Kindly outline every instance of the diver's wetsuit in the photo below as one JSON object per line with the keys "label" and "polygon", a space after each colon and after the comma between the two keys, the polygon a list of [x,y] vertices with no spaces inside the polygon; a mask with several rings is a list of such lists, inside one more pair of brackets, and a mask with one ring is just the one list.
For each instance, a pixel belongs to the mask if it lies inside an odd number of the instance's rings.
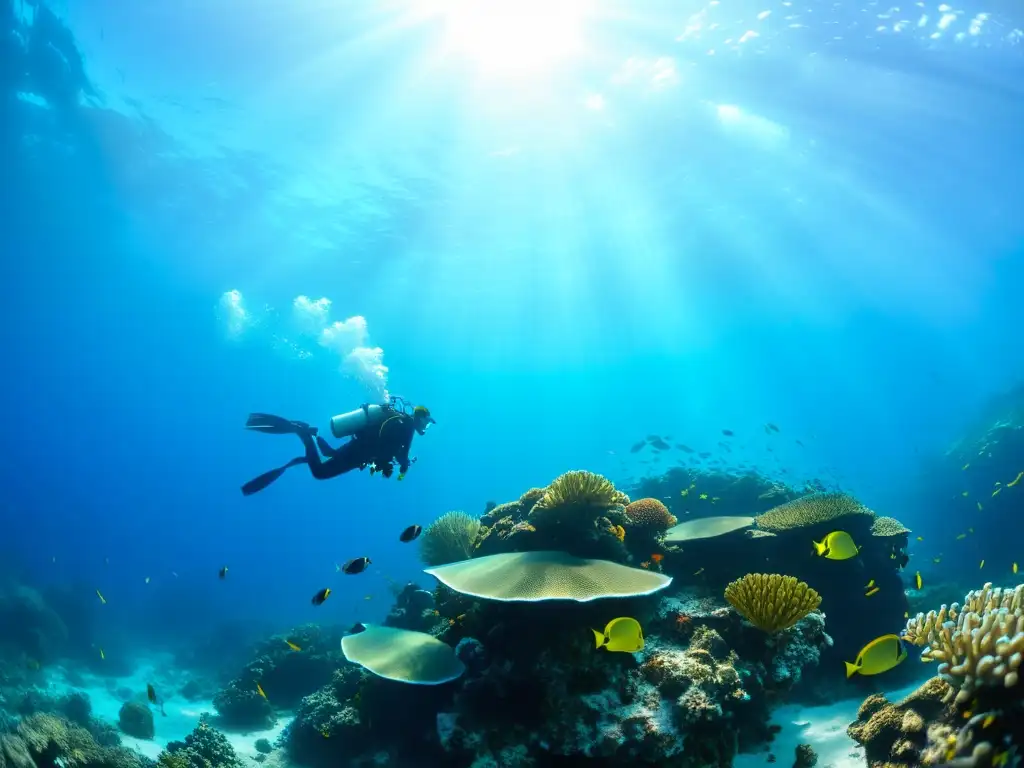
{"label": "diver's wetsuit", "polygon": [[338,448],[333,448],[322,438],[317,435],[317,430],[302,422],[292,421],[267,414],[252,414],[245,428],[275,434],[297,434],[305,447],[305,454],[290,461],[281,467],[266,472],[242,486],[242,495],[251,495],[265,488],[281,476],[289,467],[307,463],[313,477],[320,480],[333,478],[355,469],[363,469],[369,465],[387,477],[392,476],[394,463],[398,464],[400,474],[407,472],[410,464],[409,451],[415,430],[413,417],[392,409],[386,409],[381,421],[375,420]]}

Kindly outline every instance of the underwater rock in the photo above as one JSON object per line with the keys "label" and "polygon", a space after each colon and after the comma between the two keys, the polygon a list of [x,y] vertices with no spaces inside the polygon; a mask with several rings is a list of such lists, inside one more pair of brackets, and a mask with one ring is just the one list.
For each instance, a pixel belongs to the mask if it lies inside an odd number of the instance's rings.
{"label": "underwater rock", "polygon": [[435,624],[434,607],[434,597],[432,593],[421,588],[416,584],[410,582],[403,587],[397,596],[394,604],[384,622],[385,626],[414,631],[427,631]]}
{"label": "underwater rock", "polygon": [[120,707],[118,722],[119,729],[128,735],[139,739],[148,740],[152,739],[155,733],[154,718],[150,708],[145,704],[138,702],[127,702]]}
{"label": "underwater rock", "polygon": [[0,624],[4,629],[4,645],[24,655],[38,665],[54,660],[65,649],[68,638],[68,630],[64,623],[45,601],[38,591],[23,585],[2,585],[0,589]]}
{"label": "underwater rock", "polygon": [[471,637],[465,637],[459,641],[455,649],[456,656],[465,666],[468,674],[473,675],[482,673],[489,664],[489,658],[486,649],[480,641]]}
{"label": "underwater rock", "polygon": [[795,760],[792,768],[814,768],[818,759],[818,755],[810,744],[799,744],[795,750]]}
{"label": "underwater rock", "polygon": [[258,753],[264,754],[268,754],[273,751],[273,747],[270,741],[265,738],[255,740],[254,747]]}

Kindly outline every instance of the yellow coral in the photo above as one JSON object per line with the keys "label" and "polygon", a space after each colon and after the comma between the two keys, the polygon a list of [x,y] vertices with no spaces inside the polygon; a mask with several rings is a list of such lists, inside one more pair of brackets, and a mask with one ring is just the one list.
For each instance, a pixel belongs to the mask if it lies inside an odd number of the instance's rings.
{"label": "yellow coral", "polygon": [[620,525],[616,525],[612,526],[608,529],[620,542],[624,541],[626,533],[625,529]]}
{"label": "yellow coral", "polygon": [[725,590],[725,598],[737,611],[753,624],[768,633],[774,633],[792,626],[819,607],[821,599],[816,591],[794,577],[775,574],[749,574],[729,584]]}
{"label": "yellow coral", "polygon": [[582,506],[606,508],[629,503],[629,497],[618,491],[610,480],[596,473],[576,470],[564,473],[553,481],[537,503],[536,507],[552,508],[564,506]]}
{"label": "yellow coral", "polygon": [[775,532],[786,531],[834,521],[847,516],[862,515],[875,518],[875,513],[851,496],[841,493],[814,493],[775,507],[756,517],[755,523],[759,529]]}
{"label": "yellow coral", "polygon": [[987,582],[982,589],[969,592],[962,607],[956,603],[912,618],[908,621],[903,637],[907,642],[924,647],[921,659],[939,661],[938,673],[958,690],[956,698],[958,705],[968,702],[979,688],[986,686],[1015,687],[1019,682],[1021,661],[1024,654],[1024,583],[1013,589],[994,588]]}

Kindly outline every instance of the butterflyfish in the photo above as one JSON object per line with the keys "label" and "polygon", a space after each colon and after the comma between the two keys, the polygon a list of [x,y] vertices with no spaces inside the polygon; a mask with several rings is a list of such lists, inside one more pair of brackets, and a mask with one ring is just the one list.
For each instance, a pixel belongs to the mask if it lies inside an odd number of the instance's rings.
{"label": "butterflyfish", "polygon": [[363,572],[372,561],[367,557],[360,557],[346,562],[340,569],[344,574],[353,575]]}
{"label": "butterflyfish", "polygon": [[404,543],[408,543],[418,538],[423,528],[419,525],[411,525],[402,531],[399,538],[400,542]]}
{"label": "butterflyfish", "polygon": [[1007,483],[1007,487],[1013,487],[1017,485],[1021,480],[1024,476],[1024,471],[1020,471],[1013,481]]}
{"label": "butterflyfish", "polygon": [[854,663],[845,662],[846,672],[846,677],[850,678],[853,674],[872,675],[883,673],[895,667],[907,657],[907,650],[898,635],[888,634],[871,641],[859,653]]}
{"label": "butterflyfish", "polygon": [[1012,565],[1012,572],[1015,574],[1019,573],[1018,572],[1018,565],[1015,561]]}
{"label": "butterflyfish", "polygon": [[695,576],[699,575],[704,572],[705,569],[702,567],[692,574]]}
{"label": "butterflyfish", "polygon": [[612,619],[606,626],[603,633],[592,629],[595,639],[595,646],[598,650],[603,647],[612,652],[636,653],[644,648],[644,641],[640,624],[634,618],[624,617]]}
{"label": "butterflyfish", "polygon": [[257,692],[260,696],[266,700],[268,698],[266,694],[259,683],[257,682],[255,683]]}
{"label": "butterflyfish", "polygon": [[286,639],[285,642],[286,644],[291,650],[296,652],[301,651],[301,647],[291,641]]}
{"label": "butterflyfish", "polygon": [[98,590],[97,588],[95,592],[101,604],[106,604],[107,602],[106,598],[103,596],[99,589]]}
{"label": "butterflyfish", "polygon": [[832,560],[845,560],[854,557],[858,554],[858,548],[849,534],[843,531],[836,531],[828,535],[820,542],[813,542],[816,554]]}
{"label": "butterflyfish", "polygon": [[323,588],[314,595],[311,600],[311,603],[318,606],[324,603],[331,593],[331,588]]}
{"label": "butterflyfish", "polygon": [[915,573],[915,586],[918,591],[922,588],[923,581],[919,571]]}
{"label": "butterflyfish", "polygon": [[872,596],[880,591],[879,587],[874,587],[865,593],[866,598]]}
{"label": "butterflyfish", "polygon": [[222,580],[226,578],[228,571],[228,567],[224,566],[219,570],[218,575],[221,580],[222,578]]}

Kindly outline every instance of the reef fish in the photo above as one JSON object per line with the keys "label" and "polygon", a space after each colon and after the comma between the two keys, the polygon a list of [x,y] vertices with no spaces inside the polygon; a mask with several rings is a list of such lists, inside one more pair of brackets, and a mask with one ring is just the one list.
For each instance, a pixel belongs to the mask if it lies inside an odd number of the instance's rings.
{"label": "reef fish", "polygon": [[[915,573],[915,587],[918,591],[922,588],[923,581],[919,571]],[[939,558],[936,558],[935,561],[938,562]]]}
{"label": "reef fish", "polygon": [[367,557],[360,557],[346,562],[340,569],[341,572],[351,575],[357,574],[363,572],[372,561]]}
{"label": "reef fish", "polygon": [[315,594],[311,600],[312,605],[321,605],[324,603],[331,593],[330,588],[324,588],[319,591]]}
{"label": "reef fish", "polygon": [[1013,487],[1017,485],[1024,477],[1024,471],[1020,471],[1014,480],[1008,483],[1007,482],[1007,487]]}
{"label": "reef fish", "polygon": [[228,571],[228,566],[223,566],[218,573],[219,578],[223,580],[224,579],[226,578]]}
{"label": "reef fish", "polygon": [[301,647],[295,643],[289,640],[285,639],[286,645],[293,651],[297,652],[301,651]]}
{"label": "reef fish", "polygon": [[163,701],[158,697],[154,687],[152,684],[147,683],[146,690],[147,688],[147,698],[149,702],[160,707],[161,714],[166,717],[166,713],[164,709]]}
{"label": "reef fish", "polygon": [[100,591],[99,589],[96,589],[95,592],[101,604],[106,604],[106,599]]}
{"label": "reef fish", "polygon": [[835,560],[845,560],[856,556],[859,550],[850,535],[843,531],[836,531],[829,534],[820,542],[813,542],[816,555]]}
{"label": "reef fish", "polygon": [[404,543],[408,543],[418,538],[423,528],[419,525],[412,525],[403,530],[400,536],[400,541]]}
{"label": "reef fish", "polygon": [[854,663],[845,662],[847,679],[856,673],[863,675],[873,675],[882,673],[895,667],[907,657],[907,652],[902,640],[897,635],[889,634],[877,638],[866,645],[859,653]]}
{"label": "reef fish", "polygon": [[605,647],[608,651],[634,653],[644,649],[644,641],[640,624],[634,618],[624,617],[612,619],[606,626],[603,633],[596,630],[592,630],[595,638],[596,648]]}
{"label": "reef fish", "polygon": [[724,436],[729,437],[730,437],[734,436],[734,432],[732,430],[728,429],[722,429],[721,432]]}

